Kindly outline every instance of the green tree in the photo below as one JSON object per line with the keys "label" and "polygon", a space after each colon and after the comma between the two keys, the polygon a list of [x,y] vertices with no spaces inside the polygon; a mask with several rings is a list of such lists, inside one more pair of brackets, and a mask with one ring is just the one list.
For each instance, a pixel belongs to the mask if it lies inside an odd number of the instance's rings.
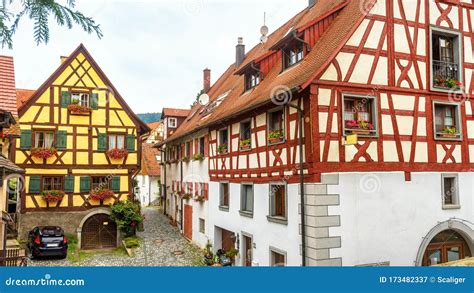
{"label": "green tree", "polygon": [[[75,0],[63,0],[67,3],[63,5],[54,0],[0,0],[0,41],[2,48],[6,46],[11,49],[13,46],[12,38],[19,26],[20,20],[25,17],[33,21],[34,27],[34,40],[38,45],[42,43],[46,44],[49,40],[49,27],[48,22],[51,16],[54,18],[59,26],[65,26],[71,30],[74,24],[78,25],[89,34],[95,33],[100,39],[103,35],[99,25],[93,19],[76,10],[75,9]],[[17,11],[13,12],[14,6]]]}

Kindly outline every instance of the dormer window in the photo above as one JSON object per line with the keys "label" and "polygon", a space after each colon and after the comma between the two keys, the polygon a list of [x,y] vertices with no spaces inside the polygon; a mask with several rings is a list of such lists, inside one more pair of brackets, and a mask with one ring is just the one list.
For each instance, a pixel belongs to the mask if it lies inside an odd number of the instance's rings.
{"label": "dormer window", "polygon": [[432,88],[434,90],[448,91],[453,90],[458,90],[462,85],[462,71],[460,59],[461,53],[461,38],[458,32],[433,27],[431,30],[431,38]]}
{"label": "dormer window", "polygon": [[169,119],[168,117],[168,127],[171,128],[176,128],[177,126],[177,118],[170,117]]}
{"label": "dormer window", "polygon": [[286,69],[300,62],[304,57],[304,46],[303,42],[299,41],[294,42],[283,49],[283,61],[284,69]]}
{"label": "dormer window", "polygon": [[261,77],[260,72],[254,71],[255,72],[247,73],[245,76],[246,83],[245,84],[245,89],[248,90],[249,90],[255,87],[260,83],[261,79]]}
{"label": "dormer window", "polygon": [[72,104],[76,104],[85,107],[90,107],[90,97],[88,93],[74,93],[74,91],[71,95],[71,100]]}

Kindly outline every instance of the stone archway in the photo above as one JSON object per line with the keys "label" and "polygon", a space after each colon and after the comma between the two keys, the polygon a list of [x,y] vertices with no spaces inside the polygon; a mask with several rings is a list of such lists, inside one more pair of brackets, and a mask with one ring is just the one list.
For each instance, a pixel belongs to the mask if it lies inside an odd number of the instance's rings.
{"label": "stone archway", "polygon": [[474,230],[462,221],[455,219],[450,220],[446,221],[439,224],[429,231],[427,235],[423,239],[418,251],[415,264],[417,266],[422,266],[425,252],[433,239],[439,234],[445,231],[453,231],[457,233],[464,238],[467,244],[470,251],[474,253]]}
{"label": "stone archway", "polygon": [[[100,208],[92,211],[83,218],[77,230],[78,243],[80,247],[80,249],[84,249],[83,244],[83,240],[84,232],[91,232],[90,231],[90,227],[85,227],[86,226],[90,226],[94,220],[94,219],[98,220],[102,220],[103,216],[108,216],[112,215],[110,209]],[[118,229],[114,223],[115,236],[114,236],[116,239],[115,243],[119,242],[120,235]],[[86,228],[87,231],[83,229]]]}

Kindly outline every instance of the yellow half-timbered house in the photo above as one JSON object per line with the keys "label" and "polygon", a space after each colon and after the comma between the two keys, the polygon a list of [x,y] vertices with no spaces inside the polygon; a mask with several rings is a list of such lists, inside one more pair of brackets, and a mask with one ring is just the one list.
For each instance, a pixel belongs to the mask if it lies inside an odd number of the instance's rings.
{"label": "yellow half-timbered house", "polygon": [[141,145],[141,137],[150,130],[132,111],[83,45],[82,44],[68,57],[62,57],[60,66],[33,95],[25,100],[19,107],[19,121],[21,129],[21,139],[17,141],[15,148],[15,163],[25,169],[25,187],[21,197],[20,233],[23,237],[35,226],[60,226],[68,233],[77,233],[81,247],[86,249],[115,247],[117,243],[117,227],[109,218],[109,206],[115,202],[127,200],[133,196],[133,178],[140,171]]}

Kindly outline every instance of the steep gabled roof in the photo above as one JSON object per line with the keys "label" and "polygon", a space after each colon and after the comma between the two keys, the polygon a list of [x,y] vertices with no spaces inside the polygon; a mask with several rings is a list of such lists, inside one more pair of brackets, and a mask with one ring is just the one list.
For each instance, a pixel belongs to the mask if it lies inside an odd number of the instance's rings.
{"label": "steep gabled roof", "polygon": [[14,117],[18,117],[18,114],[16,104],[15,79],[14,68],[14,64],[13,57],[7,56],[0,56],[0,109],[11,113]]}
{"label": "steep gabled roof", "polygon": [[140,129],[139,134],[144,134],[150,131],[149,127],[143,122],[140,119],[131,109],[111,82],[96,62],[90,53],[86,49],[83,44],[80,44],[68,58],[59,66],[56,70],[24,104],[20,106],[18,110],[21,116],[40,96],[47,88],[51,86],[52,82],[66,69],[77,56],[82,53],[85,57],[90,63],[99,76],[103,81],[114,93],[117,100],[123,108],[128,114],[132,120]]}
{"label": "steep gabled roof", "polygon": [[[376,0],[319,0],[314,6],[306,8],[295,16],[269,36],[268,41],[264,44],[259,44],[248,52],[242,65],[238,68],[233,63],[212,87],[208,94],[211,101],[208,106],[199,106],[198,115],[193,115],[185,121],[167,141],[171,141],[177,139],[197,130],[214,125],[222,121],[270,102],[277,89],[285,88],[291,90],[302,91],[327,67],[365,16],[363,8],[373,5]],[[257,87],[244,94],[244,77],[234,74],[249,63],[270,52],[272,47],[282,39],[288,32],[302,30],[313,23],[338,11],[339,15],[335,18],[326,31],[307,55],[298,65],[282,72],[282,62],[277,62]]]}
{"label": "steep gabled roof", "polygon": [[154,176],[160,176],[161,172],[161,168],[160,163],[155,157],[160,155],[160,151],[152,146],[154,146],[155,145],[151,144],[144,143],[143,145],[142,143],[142,166],[141,173],[139,173],[143,175]]}
{"label": "steep gabled roof", "polygon": [[35,92],[35,90],[21,89],[16,89],[17,108],[19,109],[22,105],[23,105],[32,97]]}
{"label": "steep gabled roof", "polygon": [[162,118],[169,117],[187,117],[190,113],[191,110],[187,109],[183,109],[167,108],[163,108],[162,114]]}

